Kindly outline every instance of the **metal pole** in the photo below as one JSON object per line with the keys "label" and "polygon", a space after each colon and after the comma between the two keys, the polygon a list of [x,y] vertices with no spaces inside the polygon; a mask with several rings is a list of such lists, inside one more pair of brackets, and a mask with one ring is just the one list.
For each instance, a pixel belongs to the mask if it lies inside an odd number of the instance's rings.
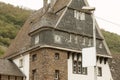
{"label": "metal pole", "polygon": [[[96,33],[95,22],[94,11],[92,12],[93,24],[93,47],[95,47],[95,54],[96,52]],[[97,63],[96,61],[96,66],[94,66],[94,80],[97,80]]]}

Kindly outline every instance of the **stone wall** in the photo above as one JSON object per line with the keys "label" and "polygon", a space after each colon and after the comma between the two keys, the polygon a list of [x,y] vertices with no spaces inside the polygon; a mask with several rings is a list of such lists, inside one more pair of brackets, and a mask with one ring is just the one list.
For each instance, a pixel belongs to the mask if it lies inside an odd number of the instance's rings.
{"label": "stone wall", "polygon": [[[55,80],[55,70],[59,70],[59,79],[62,80],[67,80],[68,76],[66,75],[68,75],[67,71],[68,73],[67,69],[68,71],[67,66],[67,52],[57,50],[51,49],[41,49],[33,52],[31,52],[30,57],[30,80],[34,79],[33,78],[33,70],[36,70],[36,80]],[[55,53],[59,53],[59,59],[55,59]],[[32,58],[33,54],[34,56],[36,53],[36,60],[33,61]]]}

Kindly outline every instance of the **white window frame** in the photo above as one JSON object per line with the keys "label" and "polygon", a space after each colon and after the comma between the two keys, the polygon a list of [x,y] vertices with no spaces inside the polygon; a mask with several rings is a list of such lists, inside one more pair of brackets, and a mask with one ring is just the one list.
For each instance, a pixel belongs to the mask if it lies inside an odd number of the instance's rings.
{"label": "white window frame", "polygon": [[100,76],[101,78],[102,74],[102,67],[97,67],[97,76]]}
{"label": "white window frame", "polygon": [[86,41],[85,37],[82,37],[83,39],[82,38],[83,42],[82,40],[82,45],[85,45]]}
{"label": "white window frame", "polygon": [[101,48],[102,50],[103,45],[101,42],[99,45],[100,50]]}
{"label": "white window frame", "polygon": [[59,80],[59,70],[55,70],[55,79],[53,80]]}
{"label": "white window frame", "polygon": [[78,20],[85,20],[85,13],[75,10],[74,11],[74,17]]}
{"label": "white window frame", "polygon": [[34,41],[36,46],[37,43],[38,45],[40,38],[39,40],[39,35],[36,35]]}
{"label": "white window frame", "polygon": [[85,13],[80,12],[80,20],[85,20]]}
{"label": "white window frame", "polygon": [[89,39],[89,41],[88,46],[92,46],[92,39]]}
{"label": "white window frame", "polygon": [[73,62],[73,73],[76,74],[77,72],[77,61],[75,59]]}
{"label": "white window frame", "polygon": [[19,59],[19,68],[22,68],[23,66],[23,58]]}
{"label": "white window frame", "polygon": [[60,35],[54,35],[54,39],[55,43],[61,43],[61,39]]}

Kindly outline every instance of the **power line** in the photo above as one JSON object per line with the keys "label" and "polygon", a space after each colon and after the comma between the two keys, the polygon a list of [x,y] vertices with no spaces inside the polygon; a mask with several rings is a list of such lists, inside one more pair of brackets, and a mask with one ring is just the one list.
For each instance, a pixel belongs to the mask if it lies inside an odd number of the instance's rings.
{"label": "power line", "polygon": [[104,21],[112,24],[118,26],[116,27],[120,27],[120,24],[113,22],[103,18],[96,16],[95,17],[97,18]]}

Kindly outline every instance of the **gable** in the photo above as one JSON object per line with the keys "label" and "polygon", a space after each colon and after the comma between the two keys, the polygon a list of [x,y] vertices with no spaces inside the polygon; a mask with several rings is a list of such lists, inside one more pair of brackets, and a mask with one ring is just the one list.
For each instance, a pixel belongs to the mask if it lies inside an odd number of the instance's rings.
{"label": "gable", "polygon": [[[80,12],[79,10],[83,7],[81,6],[85,6],[85,2],[84,4],[83,0],[75,0],[77,1],[72,0],[71,4],[70,4],[65,12],[64,16],[61,18],[60,22],[57,23],[56,28],[71,32],[75,32],[79,34],[84,35],[92,36],[93,34],[93,22],[92,18],[90,14],[85,14],[85,20],[76,19],[75,16],[75,11],[79,11]],[[96,30],[96,37],[102,39],[101,37],[98,33],[97,28]]]}

